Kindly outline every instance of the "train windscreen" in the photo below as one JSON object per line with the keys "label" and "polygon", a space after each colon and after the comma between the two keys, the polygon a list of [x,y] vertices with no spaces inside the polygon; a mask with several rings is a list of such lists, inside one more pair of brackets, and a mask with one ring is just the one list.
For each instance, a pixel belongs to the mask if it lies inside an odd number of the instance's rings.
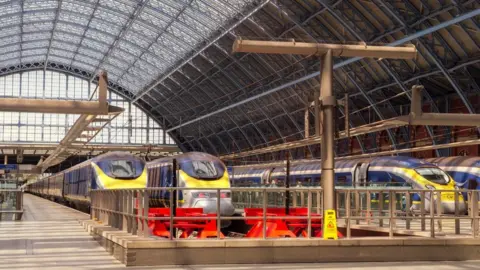
{"label": "train windscreen", "polygon": [[104,160],[97,163],[103,171],[110,177],[117,179],[122,179],[126,180],[138,178],[142,173],[144,169],[144,164],[141,160],[131,159],[112,159],[108,160]]}
{"label": "train windscreen", "polygon": [[212,179],[217,179],[221,178],[224,174],[225,170],[224,166],[218,161],[204,160],[192,160],[187,162],[184,162],[180,165],[182,170],[190,176],[195,178],[208,180],[209,179],[214,180]]}
{"label": "train windscreen", "polygon": [[112,175],[116,177],[117,178],[131,178],[135,176],[136,174],[136,169],[132,161],[124,160],[115,160],[110,162],[111,170]]}
{"label": "train windscreen", "polygon": [[436,168],[417,168],[416,171],[423,177],[429,181],[430,181],[437,184],[444,185],[448,184],[450,180],[450,179],[446,173],[440,169]]}

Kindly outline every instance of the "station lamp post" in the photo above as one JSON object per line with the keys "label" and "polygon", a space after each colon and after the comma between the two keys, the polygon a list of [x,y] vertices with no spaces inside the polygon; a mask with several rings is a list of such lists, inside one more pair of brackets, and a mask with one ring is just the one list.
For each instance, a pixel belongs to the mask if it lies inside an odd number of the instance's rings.
{"label": "station lamp post", "polygon": [[333,44],[315,43],[306,43],[291,41],[267,41],[247,40],[237,39],[233,45],[233,53],[242,52],[268,54],[287,54],[314,55],[320,57],[320,93],[315,93],[315,97],[320,97],[320,114],[315,117],[320,119],[322,132],[321,149],[321,182],[323,194],[324,219],[326,211],[335,210],[334,162],[334,126],[333,122],[334,110],[337,102],[332,90],[333,80],[333,57],[356,57],[379,58],[404,59],[412,59],[416,56],[417,50],[413,45],[405,47],[374,46],[360,45]]}

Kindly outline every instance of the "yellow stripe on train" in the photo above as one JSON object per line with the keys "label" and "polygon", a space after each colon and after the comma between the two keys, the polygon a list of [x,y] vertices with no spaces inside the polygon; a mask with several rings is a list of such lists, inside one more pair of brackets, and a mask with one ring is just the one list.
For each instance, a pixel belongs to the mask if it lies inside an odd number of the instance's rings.
{"label": "yellow stripe on train", "polygon": [[[455,200],[454,196],[455,184],[454,180],[449,176],[448,176],[450,180],[448,184],[447,185],[443,185],[439,184],[429,181],[416,172],[414,169],[400,168],[399,168],[405,175],[412,179],[424,189],[425,185],[429,185],[439,190],[452,190],[452,192],[442,192],[441,195],[441,200],[444,201],[453,201]],[[463,203],[464,199],[463,196],[459,195],[458,201]]]}
{"label": "yellow stripe on train", "polygon": [[223,175],[220,179],[214,180],[202,180],[189,176],[188,174],[181,170],[179,170],[179,174],[182,180],[183,179],[184,179],[186,187],[191,188],[230,188],[230,184],[227,171],[225,171]]}
{"label": "yellow stripe on train", "polygon": [[135,179],[128,180],[116,179],[109,176],[104,173],[102,169],[95,164],[93,164],[99,180],[104,189],[119,189],[138,188],[136,189],[146,188],[147,182],[147,169],[145,168],[140,176]]}

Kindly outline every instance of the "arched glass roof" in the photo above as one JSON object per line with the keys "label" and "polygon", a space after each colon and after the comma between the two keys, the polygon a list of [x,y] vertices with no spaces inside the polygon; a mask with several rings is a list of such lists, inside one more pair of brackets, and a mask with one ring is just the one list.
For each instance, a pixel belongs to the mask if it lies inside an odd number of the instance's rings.
{"label": "arched glass roof", "polygon": [[[390,60],[364,59],[348,62],[341,58],[335,59],[334,91],[338,99],[349,93],[351,108],[349,126],[355,127],[404,114],[409,110],[411,85],[423,84],[425,105],[433,112],[452,112],[479,113],[480,73],[480,2],[470,0],[446,1],[407,0],[403,1],[291,0],[30,0],[0,1],[0,75],[39,69],[64,72],[95,83],[95,74],[101,69],[107,70],[110,89],[143,109],[176,139],[183,151],[203,151],[218,155],[263,147],[305,138],[305,129],[313,133],[313,109],[309,107],[319,86],[318,77],[319,61],[314,57],[230,53],[233,41],[239,37],[269,40],[295,40],[301,42],[415,44],[419,52],[414,60]],[[384,140],[393,148],[408,147],[409,131],[406,127],[354,138],[356,144],[362,152],[377,151]],[[449,128],[422,127],[421,131],[430,143],[442,143]],[[306,147],[291,156],[319,156],[318,147]],[[352,141],[338,141],[338,153],[347,152]],[[342,110],[337,110],[337,119],[343,119]],[[311,120],[305,123],[305,109]],[[339,129],[345,124],[340,120]],[[472,129],[477,136],[479,129]]]}
{"label": "arched glass roof", "polygon": [[224,0],[215,1],[197,0],[59,0],[23,0],[21,1],[0,1],[0,66],[14,66],[22,63],[45,62],[54,62],[95,74],[101,69],[107,69],[111,83],[120,85],[134,94],[166,72],[218,31],[248,5],[250,1]]}
{"label": "arched glass roof", "polygon": [[[95,99],[99,92],[93,92],[97,85],[77,77],[57,72],[38,70],[17,73],[0,77],[0,98],[7,97],[35,98],[46,99],[73,100],[89,100],[91,96]],[[113,92],[109,92],[107,99],[109,104],[120,107],[126,110],[111,122],[93,139],[91,143],[140,145],[151,144],[175,144],[171,137],[165,133],[158,123],[135,105]],[[59,143],[80,115],[70,114],[37,113],[15,112],[0,112],[0,143]]]}

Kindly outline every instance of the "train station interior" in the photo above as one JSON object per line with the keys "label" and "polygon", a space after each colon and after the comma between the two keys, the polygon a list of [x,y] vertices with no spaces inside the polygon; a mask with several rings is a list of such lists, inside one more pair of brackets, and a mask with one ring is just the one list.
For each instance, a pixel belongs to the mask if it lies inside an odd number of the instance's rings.
{"label": "train station interior", "polygon": [[197,270],[260,269],[480,269],[480,0],[53,0],[0,0],[0,269],[193,269]]}

